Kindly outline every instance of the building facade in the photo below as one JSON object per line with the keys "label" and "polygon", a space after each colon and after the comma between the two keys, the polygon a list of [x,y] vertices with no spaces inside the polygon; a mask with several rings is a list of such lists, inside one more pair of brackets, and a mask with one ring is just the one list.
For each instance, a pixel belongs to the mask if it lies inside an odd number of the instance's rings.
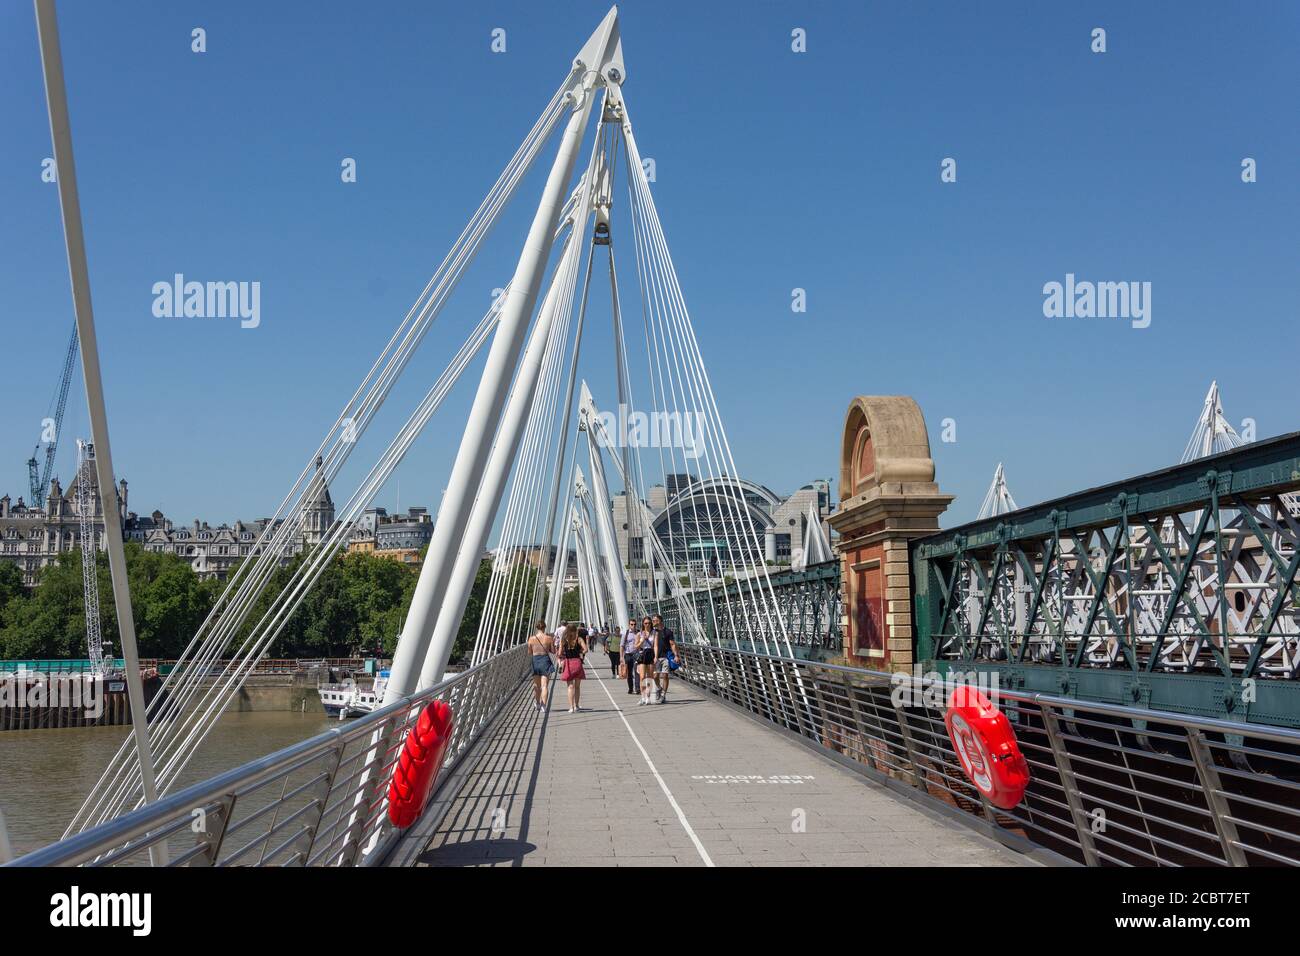
{"label": "building facade", "polygon": [[408,513],[389,515],[383,507],[368,508],[354,526],[346,549],[351,553],[368,553],[418,567],[421,562],[420,553],[432,538],[433,522],[427,508],[416,506],[408,509]]}
{"label": "building facade", "polygon": [[[20,496],[15,503],[7,494],[0,498],[0,559],[9,561],[19,566],[25,586],[35,586],[41,569],[56,561],[60,553],[70,552],[80,547],[80,517],[74,492],[65,493],[56,476],[51,482],[44,507],[28,506]],[[143,523],[134,514],[127,511],[128,489],[126,480],[119,482],[116,496],[125,536],[129,539],[142,533],[149,519]],[[95,548],[102,549],[104,545],[104,523],[98,486],[92,468],[91,499],[95,504],[91,528]]]}
{"label": "building facade", "polygon": [[[214,527],[198,519],[189,525],[175,525],[157,510],[144,517],[128,510],[128,484],[121,480],[116,495],[125,540],[136,542],[150,552],[172,554],[186,560],[201,578],[224,579],[236,562],[256,553],[256,543],[271,522],[269,518]],[[65,493],[57,477],[53,479],[43,508],[28,506],[20,496],[15,504],[8,495],[0,496],[0,559],[17,564],[28,588],[37,585],[41,569],[58,560],[58,555],[80,548],[80,517],[74,488]],[[279,562],[288,563],[296,554],[325,540],[335,525],[334,507],[327,487],[322,480],[304,510],[302,531],[296,540],[285,546]],[[92,531],[96,550],[105,548],[103,515],[97,483],[91,470],[91,500],[94,504]]]}

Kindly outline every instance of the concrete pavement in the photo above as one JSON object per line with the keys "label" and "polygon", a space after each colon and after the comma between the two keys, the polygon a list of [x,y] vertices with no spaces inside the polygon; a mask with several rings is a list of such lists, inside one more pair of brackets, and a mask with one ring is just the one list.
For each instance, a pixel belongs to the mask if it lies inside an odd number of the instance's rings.
{"label": "concrete pavement", "polygon": [[492,737],[467,772],[467,781],[417,860],[421,866],[704,866],[838,866],[1031,865],[1031,861],[969,829],[896,796],[887,789],[716,702],[684,682],[674,681],[667,704],[639,707],[623,681],[612,679],[605,655],[588,657],[580,713],[568,714],[564,684],[557,682],[546,713],[533,710],[530,685],[505,710]]}

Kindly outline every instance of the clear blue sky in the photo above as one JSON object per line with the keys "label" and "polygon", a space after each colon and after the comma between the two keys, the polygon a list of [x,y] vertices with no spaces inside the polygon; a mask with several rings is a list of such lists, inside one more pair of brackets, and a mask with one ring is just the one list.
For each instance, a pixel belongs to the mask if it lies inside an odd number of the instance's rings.
{"label": "clear blue sky", "polygon": [[[742,473],[783,493],[835,472],[844,410],[853,394],[912,394],[925,412],[941,488],[958,496],[945,523],[971,519],[999,460],[1021,505],[1176,462],[1211,378],[1219,379],[1230,420],[1256,419],[1259,438],[1300,428],[1294,383],[1300,210],[1299,6],[1288,3],[688,3],[633,0],[621,6],[628,97],[643,153],[657,160],[656,198]],[[116,467],[130,481],[132,509],[218,522],[270,513],[604,13],[606,3],[62,2],[59,13]],[[7,0],[0,7],[0,409],[0,490],[26,494],[26,464],[51,397],[72,319],[56,189],[39,178],[50,141],[31,4]],[[386,438],[508,275],[541,179],[530,177],[373,432]],[[260,280],[262,324],[154,318],[150,286],[179,272],[199,280]],[[1044,318],[1042,286],[1069,273],[1088,280],[1152,282],[1152,322]],[[401,505],[437,506],[472,389],[463,384],[399,470]],[[64,435],[88,432],[78,379]],[[341,158],[357,158],[358,183],[340,183]],[[190,52],[192,27],[207,29],[208,53]],[[807,289],[808,313],[790,312],[793,287]],[[1090,52],[1090,30],[1106,28],[1108,52]],[[1242,158],[1258,161],[1258,183],[1241,183]],[[792,28],[807,30],[807,54],[790,52]],[[958,182],[939,182],[944,157],[957,159]],[[507,54],[488,49],[494,27],[507,30]],[[957,442],[939,442],[942,419],[957,420]],[[73,471],[69,439],[58,472]],[[378,503],[396,505],[396,482]]]}

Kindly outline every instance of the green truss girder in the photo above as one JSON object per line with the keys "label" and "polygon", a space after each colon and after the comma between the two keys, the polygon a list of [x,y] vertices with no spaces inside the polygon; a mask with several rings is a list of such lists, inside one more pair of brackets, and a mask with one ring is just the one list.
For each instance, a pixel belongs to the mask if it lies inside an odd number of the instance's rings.
{"label": "green truss girder", "polygon": [[[997,671],[1007,687],[1206,715],[1300,726],[1300,681],[1257,672],[1261,654],[1283,610],[1300,602],[1300,548],[1286,556],[1274,548],[1252,505],[1300,491],[1300,433],[1292,433],[1184,464],[1097,487],[1008,514],[970,523],[913,541],[910,546],[916,634],[916,657],[937,667]],[[1189,574],[1198,561],[1216,569],[1216,583],[1241,558],[1242,537],[1220,533],[1221,508],[1238,512],[1263,549],[1277,595],[1260,613],[1264,621],[1245,665],[1234,667],[1214,638],[1228,631],[1227,602],[1215,593],[1203,616],[1190,595]],[[1165,646],[1157,641],[1141,660],[1131,626],[1136,604],[1133,586],[1158,567],[1173,583],[1159,633],[1165,634],[1177,613],[1194,622],[1192,662],[1211,661],[1213,669],[1184,674],[1155,669]],[[993,604],[994,587],[1008,563],[1021,569],[1029,603],[1025,632],[1039,626],[1059,652],[1053,664],[1026,661],[1027,637],[1014,646]],[[1072,613],[1062,605],[1049,612],[1049,573],[1063,541],[1075,544],[1073,567],[1066,576],[1075,592],[1085,579],[1092,597],[1084,614],[1086,625],[1067,655],[1055,615]],[[983,589],[975,632],[962,634],[956,607],[968,581]],[[1101,635],[1118,643],[1112,667],[1086,660],[1085,643]],[[1192,528],[1179,523],[1178,538],[1172,547],[1160,540],[1159,524],[1170,515],[1201,511]],[[1116,613],[1101,593],[1127,575],[1129,617]],[[1145,529],[1147,550],[1136,562],[1127,548],[1127,529]],[[982,649],[1002,647],[1006,659],[992,661]],[[1025,552],[1044,555],[1040,570]],[[1109,634],[1094,630],[1101,620],[1110,626]],[[1126,553],[1124,569],[1116,565],[1121,551]],[[1101,567],[1093,567],[1092,556],[1099,553]]]}

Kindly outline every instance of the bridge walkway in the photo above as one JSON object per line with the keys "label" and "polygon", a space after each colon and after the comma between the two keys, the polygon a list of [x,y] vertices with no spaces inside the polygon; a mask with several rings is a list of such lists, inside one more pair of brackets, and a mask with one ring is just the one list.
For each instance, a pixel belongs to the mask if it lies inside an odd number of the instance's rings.
{"label": "bridge walkway", "polygon": [[607,656],[594,653],[587,659],[580,714],[568,714],[564,684],[557,682],[546,712],[534,710],[530,683],[507,705],[491,735],[458,771],[464,783],[443,805],[434,804],[414,829],[396,855],[398,865],[457,866],[612,865],[620,866],[915,865],[1007,866],[1031,861],[979,834],[893,795],[890,791],[713,700],[687,683],[675,680],[667,703],[641,707],[622,681],[611,677]]}

